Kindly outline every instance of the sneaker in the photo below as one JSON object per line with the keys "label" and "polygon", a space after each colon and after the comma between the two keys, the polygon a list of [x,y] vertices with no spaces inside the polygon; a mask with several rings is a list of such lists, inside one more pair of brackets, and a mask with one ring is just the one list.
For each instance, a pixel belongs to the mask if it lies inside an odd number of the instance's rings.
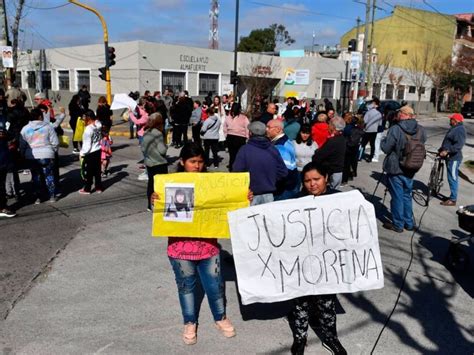
{"label": "sneaker", "polygon": [[47,202],[52,203],[56,203],[58,200],[58,198],[54,196],[50,198]]}
{"label": "sneaker", "polygon": [[99,188],[98,190],[96,187],[95,192],[99,194],[103,193],[104,190]]}
{"label": "sneaker", "polygon": [[16,213],[13,212],[6,208],[5,208],[1,210],[0,211],[0,217],[2,217],[11,218],[16,216]]}
{"label": "sneaker", "polygon": [[409,227],[405,226],[404,229],[408,231],[414,231],[415,227],[414,229],[414,226]]}
{"label": "sneaker", "polygon": [[297,340],[295,339],[291,347],[291,354],[294,355],[303,355],[305,350],[306,343],[306,339],[302,340]]}
{"label": "sneaker", "polygon": [[72,154],[77,155],[81,154],[79,153],[81,152],[77,149],[75,148],[72,150]]}
{"label": "sneaker", "polygon": [[39,198],[37,198],[34,203],[36,205],[42,204],[41,203],[41,199]]}
{"label": "sneaker", "polygon": [[328,340],[322,342],[323,347],[327,350],[332,354],[337,355],[347,355],[347,352],[338,339],[334,339]]}
{"label": "sneaker", "polygon": [[81,194],[86,195],[90,195],[91,193],[90,191],[86,190],[83,188],[79,190],[78,193]]}
{"label": "sneaker", "polygon": [[450,200],[448,198],[448,200],[441,202],[440,201],[440,205],[445,206],[456,206],[456,201]]}
{"label": "sneaker", "polygon": [[403,228],[401,229],[397,228],[396,226],[389,222],[385,222],[384,224],[383,222],[383,228],[394,231],[398,233],[402,233],[403,232]]}
{"label": "sneaker", "polygon": [[147,172],[144,172],[138,175],[138,180],[143,181],[148,181],[148,176]]}
{"label": "sneaker", "polygon": [[215,322],[215,325],[218,330],[225,336],[223,337],[229,338],[234,337],[236,334],[235,329],[230,321],[226,316],[223,320]]}
{"label": "sneaker", "polygon": [[184,325],[184,329],[183,336],[182,338],[184,343],[187,345],[192,345],[196,344],[197,340],[197,325],[194,323],[189,323]]}

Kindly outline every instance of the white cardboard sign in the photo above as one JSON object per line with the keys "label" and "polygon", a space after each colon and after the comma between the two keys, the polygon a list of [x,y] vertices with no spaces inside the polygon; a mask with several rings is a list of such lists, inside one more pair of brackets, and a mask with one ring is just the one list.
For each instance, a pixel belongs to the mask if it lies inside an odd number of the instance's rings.
{"label": "white cardboard sign", "polygon": [[382,288],[384,284],[383,270],[378,241],[377,227],[374,207],[356,190],[317,197],[311,196],[250,207],[228,213],[231,238],[240,294],[244,305],[258,302],[267,303],[282,301],[307,295],[345,293]]}

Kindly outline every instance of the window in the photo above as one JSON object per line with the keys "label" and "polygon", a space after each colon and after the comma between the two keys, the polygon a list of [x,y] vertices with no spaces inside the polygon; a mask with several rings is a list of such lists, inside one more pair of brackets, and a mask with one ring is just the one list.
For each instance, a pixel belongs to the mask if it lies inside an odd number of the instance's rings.
{"label": "window", "polygon": [[420,87],[419,93],[422,94],[426,93],[425,92],[425,87]]}
{"label": "window", "polygon": [[386,91],[385,98],[388,99],[393,99],[394,87],[392,84],[387,84],[386,87]]}
{"label": "window", "polygon": [[409,92],[410,94],[414,94],[416,91],[416,87],[414,86],[409,86]]}
{"label": "window", "polygon": [[67,70],[59,70],[58,73],[58,89],[61,90],[70,90],[69,81],[69,71]]}
{"label": "window", "polygon": [[88,70],[77,70],[77,90],[80,90],[84,84],[85,84],[90,91],[90,71]]}
{"label": "window", "polygon": [[31,88],[35,89],[36,87],[36,73],[33,71],[28,71],[27,74],[27,88]]}
{"label": "window", "polygon": [[400,85],[399,87],[398,85],[397,96],[397,100],[404,100],[405,98],[405,87],[404,85]]}
{"label": "window", "polygon": [[402,53],[402,55],[407,55],[408,51],[407,50],[403,50]]}
{"label": "window", "polygon": [[171,72],[163,71],[162,74],[162,93],[163,91],[164,93],[165,89],[170,89],[174,92],[179,92],[185,90],[185,73],[183,72]]}
{"label": "window", "polygon": [[373,96],[375,96],[380,97],[381,95],[381,84],[379,83],[374,83],[373,86]]}
{"label": "window", "polygon": [[41,71],[41,79],[42,89],[46,89],[51,90],[51,71]]}
{"label": "window", "polygon": [[322,81],[322,85],[321,98],[335,98],[333,97],[334,89],[334,85],[335,81],[333,80],[329,80],[323,79]]}
{"label": "window", "polygon": [[216,74],[199,74],[199,95],[201,96],[205,96],[209,93],[207,92],[212,92],[214,96],[214,94],[218,94],[219,80],[219,76]]}
{"label": "window", "polygon": [[15,72],[14,77],[15,83],[19,86],[17,87],[22,88],[22,73],[21,71],[17,71],[18,72]]}

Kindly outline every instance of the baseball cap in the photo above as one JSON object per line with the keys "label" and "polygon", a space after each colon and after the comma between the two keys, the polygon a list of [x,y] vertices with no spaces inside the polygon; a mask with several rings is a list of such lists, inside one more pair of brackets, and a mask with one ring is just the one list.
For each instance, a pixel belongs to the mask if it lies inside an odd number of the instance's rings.
{"label": "baseball cap", "polygon": [[252,135],[255,136],[265,136],[266,134],[266,125],[263,123],[259,121],[254,121],[248,125],[248,128]]}
{"label": "baseball cap", "polygon": [[463,122],[464,120],[464,118],[462,114],[458,113],[455,113],[450,116],[449,117],[449,118],[454,120],[458,122]]}

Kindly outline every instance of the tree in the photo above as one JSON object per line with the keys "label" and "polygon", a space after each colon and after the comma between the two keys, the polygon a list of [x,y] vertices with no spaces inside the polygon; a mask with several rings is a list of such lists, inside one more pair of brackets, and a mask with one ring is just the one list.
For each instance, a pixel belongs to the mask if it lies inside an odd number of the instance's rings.
{"label": "tree", "polygon": [[430,81],[429,73],[431,72],[434,64],[438,57],[439,52],[438,47],[430,43],[428,43],[423,46],[416,48],[408,58],[408,65],[407,72],[409,77],[416,89],[418,97],[416,111],[418,114],[422,94],[424,89]]}
{"label": "tree", "polygon": [[441,97],[445,91],[449,88],[451,79],[453,72],[453,68],[451,62],[451,56],[448,56],[443,59],[434,63],[432,69],[428,74],[429,77],[435,89],[435,106],[436,112],[439,112],[439,102]]}
{"label": "tree", "polygon": [[[387,53],[382,57],[376,60],[378,61],[374,64],[372,71],[373,83],[373,87],[378,86],[380,87],[381,83],[387,72],[391,66],[393,59],[393,54],[389,52],[390,53]],[[381,92],[377,93],[373,92],[376,90],[372,90],[374,95],[379,94],[376,96],[380,96]]]}
{"label": "tree", "polygon": [[23,17],[23,12],[24,8],[25,0],[19,0],[18,3],[16,10],[14,21],[14,23],[12,27],[12,36],[13,40],[12,47],[13,67],[14,65],[13,71],[15,74],[18,62],[18,52],[19,38],[20,22]]}
{"label": "tree", "polygon": [[238,46],[238,50],[244,52],[274,52],[277,46],[282,45],[292,45],[295,41],[289,34],[284,25],[273,24],[266,28],[252,30],[249,35],[245,37],[241,37],[240,42]]}

